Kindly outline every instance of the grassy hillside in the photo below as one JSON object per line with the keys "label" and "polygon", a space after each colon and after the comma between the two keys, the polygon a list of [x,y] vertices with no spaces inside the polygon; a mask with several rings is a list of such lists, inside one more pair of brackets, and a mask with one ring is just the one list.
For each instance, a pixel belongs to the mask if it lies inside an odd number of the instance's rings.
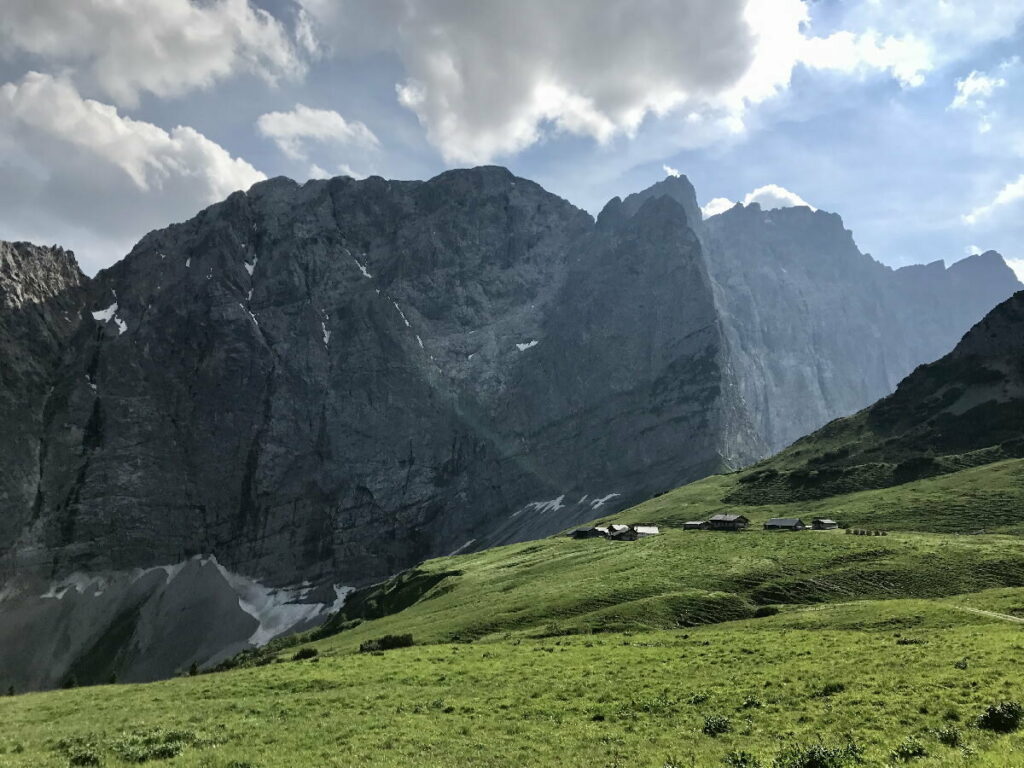
{"label": "grassy hillside", "polygon": [[[843,758],[857,753],[865,766],[899,765],[892,755],[924,754],[913,765],[991,768],[1024,765],[1024,735],[979,729],[977,719],[992,703],[1021,696],[1022,625],[962,610],[958,601],[893,600],[790,609],[770,618],[667,631],[423,646],[377,654],[350,654],[324,640],[319,657],[260,667],[141,686],[108,686],[0,699],[0,766],[54,768],[70,765],[164,765],[212,768],[339,766],[641,766],[853,766]],[[834,762],[809,762],[818,743],[834,754]]]}

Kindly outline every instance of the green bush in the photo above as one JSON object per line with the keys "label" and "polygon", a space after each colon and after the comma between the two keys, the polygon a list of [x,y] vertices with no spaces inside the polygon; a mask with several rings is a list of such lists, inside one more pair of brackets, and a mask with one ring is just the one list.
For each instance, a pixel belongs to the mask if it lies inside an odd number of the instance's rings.
{"label": "green bush", "polygon": [[779,613],[779,609],[774,606],[759,606],[754,612],[753,617],[758,618],[770,617]]}
{"label": "green bush", "polygon": [[845,691],[845,684],[840,682],[829,682],[811,695],[817,698],[826,698]]}
{"label": "green bush", "polygon": [[1015,731],[1019,726],[1024,710],[1019,703],[1010,701],[989,706],[983,714],[978,717],[978,727],[987,730],[1003,733]]}
{"label": "green bush", "polygon": [[305,646],[297,651],[292,657],[294,661],[299,661],[313,658],[318,656],[318,649],[309,646]]}
{"label": "green bush", "polygon": [[124,762],[141,764],[153,760],[163,760],[180,756],[186,747],[194,745],[199,739],[193,731],[185,730],[151,728],[122,733],[111,745],[111,750]]}
{"label": "green bush", "polygon": [[861,762],[861,750],[853,741],[841,746],[827,746],[821,743],[789,747],[778,755],[773,762],[773,768],[844,768],[849,765]]}
{"label": "green bush", "polygon": [[946,746],[954,748],[958,747],[962,745],[962,732],[955,726],[947,726],[936,731],[936,737],[939,742]]}
{"label": "green bush", "polygon": [[729,718],[719,715],[709,715],[705,717],[702,731],[704,734],[712,737],[729,732],[731,729],[731,724]]}
{"label": "green bush", "polygon": [[403,634],[401,635],[385,635],[379,638],[365,641],[359,646],[359,652],[364,653],[379,651],[383,651],[400,648],[409,647],[414,644],[412,634]]}
{"label": "green bush", "polygon": [[901,762],[906,762],[913,759],[927,756],[927,751],[923,744],[915,737],[911,736],[905,739],[890,752],[891,759]]}
{"label": "green bush", "polygon": [[723,764],[729,768],[761,768],[761,764],[755,756],[745,751],[729,751],[723,759]]}

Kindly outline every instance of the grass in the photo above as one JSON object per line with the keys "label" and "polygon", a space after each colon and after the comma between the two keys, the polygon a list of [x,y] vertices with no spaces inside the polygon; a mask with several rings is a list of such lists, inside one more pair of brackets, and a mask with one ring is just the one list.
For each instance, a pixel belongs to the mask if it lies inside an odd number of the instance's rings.
{"label": "grass", "polygon": [[[146,685],[96,687],[0,698],[0,767],[153,764],[215,768],[326,765],[459,767],[464,766],[753,766],[890,765],[1024,767],[1024,735],[976,727],[985,711],[1016,712],[1002,703],[1024,702],[1024,606],[1024,539],[1011,535],[1024,525],[1024,460],[1009,460],[891,487],[798,504],[728,504],[739,474],[716,476],[658,497],[615,517],[621,522],[653,522],[666,527],[662,535],[630,543],[558,537],[432,561],[355,595],[329,628],[247,655],[238,669]],[[772,516],[833,517],[856,527],[887,529],[888,536],[860,537],[838,531],[793,533],[680,531],[675,526],[686,520],[739,510],[757,523]],[[980,528],[1000,533],[955,535]]]}
{"label": "grass", "polygon": [[[770,618],[676,630],[422,646],[372,654],[351,654],[325,640],[319,657],[141,686],[106,686],[0,699],[0,766],[68,766],[68,744],[85,744],[105,766],[135,765],[134,750],[172,743],[174,755],[147,759],[160,764],[214,768],[248,766],[586,766],[717,766],[731,753],[745,752],[767,766],[785,749],[820,741],[838,747],[854,742],[867,766],[891,765],[893,751],[920,743],[928,756],[911,759],[916,766],[1024,766],[1024,735],[982,730],[975,723],[990,705],[1021,695],[1024,630],[1016,624],[958,611],[939,601],[893,599],[791,609]],[[948,747],[939,736],[954,725],[960,746]],[[708,722],[728,721],[728,730],[704,734]],[[972,661],[966,670],[955,666],[965,656]],[[902,645],[896,641],[909,636],[920,642]]]}

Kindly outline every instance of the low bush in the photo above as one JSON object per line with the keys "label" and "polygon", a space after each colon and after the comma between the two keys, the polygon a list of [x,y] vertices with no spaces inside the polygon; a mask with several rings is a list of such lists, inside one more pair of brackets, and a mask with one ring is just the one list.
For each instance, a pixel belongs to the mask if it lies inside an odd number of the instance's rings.
{"label": "low bush", "polygon": [[705,717],[702,729],[702,733],[709,736],[715,736],[729,732],[731,729],[731,724],[729,718],[719,715],[709,715]]}
{"label": "low bush", "polygon": [[729,751],[723,759],[723,764],[729,768],[761,768],[762,763],[753,755],[744,751]]}
{"label": "low bush", "polygon": [[845,684],[840,682],[829,682],[811,695],[817,698],[826,698],[845,691]]}
{"label": "low bush", "polygon": [[364,641],[359,648],[360,653],[366,653],[378,651],[383,651],[400,648],[409,647],[414,644],[412,634],[403,634],[401,635],[385,635],[379,638]]}
{"label": "low bush", "polygon": [[978,717],[978,727],[987,730],[1003,733],[1015,731],[1019,726],[1024,710],[1018,702],[1008,701],[989,706],[983,714]]}
{"label": "low bush", "polygon": [[774,606],[759,606],[753,614],[755,618],[761,618],[773,616],[779,613],[779,609]]}
{"label": "low bush", "polygon": [[962,732],[955,726],[947,726],[936,731],[936,737],[939,742],[946,746],[954,748],[958,747],[962,745]]}
{"label": "low bush", "polygon": [[906,762],[913,759],[927,756],[927,751],[923,744],[915,737],[911,736],[905,739],[890,752],[892,759],[899,762]]}
{"label": "low bush", "polygon": [[309,646],[305,646],[297,651],[292,657],[294,661],[299,661],[313,658],[318,656],[318,649]]}
{"label": "low bush", "polygon": [[822,743],[789,747],[779,754],[773,762],[772,768],[840,768],[861,762],[862,749],[852,741],[842,746],[828,746]]}

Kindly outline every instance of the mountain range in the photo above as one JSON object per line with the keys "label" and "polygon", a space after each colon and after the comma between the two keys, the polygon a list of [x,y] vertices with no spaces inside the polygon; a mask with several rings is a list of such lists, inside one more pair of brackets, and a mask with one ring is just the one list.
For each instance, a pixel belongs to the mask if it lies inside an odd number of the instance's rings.
{"label": "mountain range", "polygon": [[543,536],[633,504],[692,480],[754,463],[821,426],[886,396],[917,366],[943,356],[994,306],[1022,287],[996,252],[894,270],[861,253],[838,215],[809,209],[739,206],[704,221],[686,177],[671,177],[638,194],[610,201],[596,218],[500,167],[450,171],[424,183],[342,178],[320,181],[269,180],[145,238],[120,262],[89,279],[79,271],[69,251],[20,243],[0,244],[0,426],[9,437],[0,446],[0,664],[21,689],[116,672],[123,679],[152,679],[323,620],[351,588],[371,584],[428,557]]}

